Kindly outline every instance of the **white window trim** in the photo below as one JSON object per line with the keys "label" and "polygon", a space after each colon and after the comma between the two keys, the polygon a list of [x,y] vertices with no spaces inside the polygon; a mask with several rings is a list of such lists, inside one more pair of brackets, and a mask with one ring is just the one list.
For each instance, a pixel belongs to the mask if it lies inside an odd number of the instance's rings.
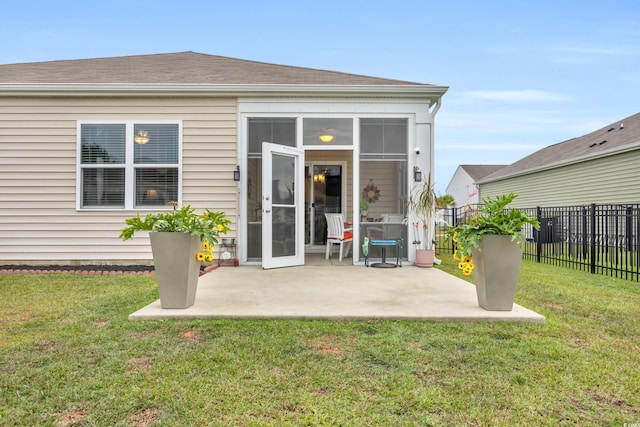
{"label": "white window trim", "polygon": [[[135,184],[134,143],[133,139],[134,135],[134,125],[147,124],[173,124],[178,125],[178,164],[158,164],[148,165],[149,167],[160,168],[178,168],[178,203],[182,206],[183,135],[183,125],[182,120],[82,120],[77,122],[77,126],[76,137],[77,141],[76,148],[76,210],[82,212],[113,211],[132,211],[136,210],[153,211],[160,211],[168,209],[170,207],[159,207],[150,206],[142,208],[136,207],[134,205],[135,194],[134,193]],[[118,124],[125,125],[125,163],[121,164],[105,164],[104,167],[113,168],[125,168],[125,192],[124,207],[82,207],[82,170],[81,157],[82,153],[81,138],[81,126],[88,124]]]}

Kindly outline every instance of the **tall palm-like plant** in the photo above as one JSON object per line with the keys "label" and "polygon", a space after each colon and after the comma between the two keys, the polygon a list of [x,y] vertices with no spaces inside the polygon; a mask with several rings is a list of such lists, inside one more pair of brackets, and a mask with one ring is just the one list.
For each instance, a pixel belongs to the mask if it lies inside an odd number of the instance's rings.
{"label": "tall palm-like plant", "polygon": [[[418,245],[420,249],[434,250],[434,224],[435,210],[437,206],[437,196],[434,183],[429,173],[428,177],[413,188],[409,200],[408,205],[409,217],[412,222],[413,229],[416,234],[414,243]],[[423,231],[419,232],[420,228]]]}

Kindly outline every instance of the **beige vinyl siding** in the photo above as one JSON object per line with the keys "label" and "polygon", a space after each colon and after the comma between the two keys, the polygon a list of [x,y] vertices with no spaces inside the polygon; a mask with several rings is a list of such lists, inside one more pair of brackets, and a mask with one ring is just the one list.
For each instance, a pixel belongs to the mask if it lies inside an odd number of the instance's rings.
{"label": "beige vinyl siding", "polygon": [[513,203],[513,207],[559,206],[583,205],[593,203],[640,203],[640,150],[636,150],[573,164],[548,170],[480,185],[480,194],[482,198],[512,192],[520,195]]}
{"label": "beige vinyl siding", "polygon": [[224,210],[233,221],[231,236],[235,235],[237,212],[237,185],[233,182],[232,173],[237,163],[237,100],[233,98],[39,98],[9,98],[0,98],[0,263],[26,262],[39,263],[52,262],[61,263],[76,262],[85,263],[148,262],[152,258],[148,239],[144,232],[130,241],[122,242],[118,237],[125,219],[134,215],[136,211],[76,211],[76,177],[77,121],[182,121],[183,131],[182,202],[198,209]]}

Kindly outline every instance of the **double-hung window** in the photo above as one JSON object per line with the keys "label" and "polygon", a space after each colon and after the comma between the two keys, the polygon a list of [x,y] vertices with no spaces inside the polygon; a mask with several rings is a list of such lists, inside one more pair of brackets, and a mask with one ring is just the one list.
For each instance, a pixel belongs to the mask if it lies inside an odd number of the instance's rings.
{"label": "double-hung window", "polygon": [[109,123],[83,122],[78,125],[79,144],[78,187],[78,204],[80,209],[131,209],[143,207],[162,207],[173,201],[180,201],[180,182],[181,123],[147,123],[129,122]]}

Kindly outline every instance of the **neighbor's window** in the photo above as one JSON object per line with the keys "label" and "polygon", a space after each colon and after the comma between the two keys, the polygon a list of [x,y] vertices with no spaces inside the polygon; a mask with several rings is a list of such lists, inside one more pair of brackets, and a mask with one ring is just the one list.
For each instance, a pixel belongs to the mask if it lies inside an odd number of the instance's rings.
{"label": "neighbor's window", "polygon": [[165,206],[171,201],[178,201],[179,196],[180,142],[180,125],[176,123],[140,123],[127,122],[123,123],[80,123],[80,161],[79,172],[80,208],[110,208],[131,209],[139,207],[158,207]]}

